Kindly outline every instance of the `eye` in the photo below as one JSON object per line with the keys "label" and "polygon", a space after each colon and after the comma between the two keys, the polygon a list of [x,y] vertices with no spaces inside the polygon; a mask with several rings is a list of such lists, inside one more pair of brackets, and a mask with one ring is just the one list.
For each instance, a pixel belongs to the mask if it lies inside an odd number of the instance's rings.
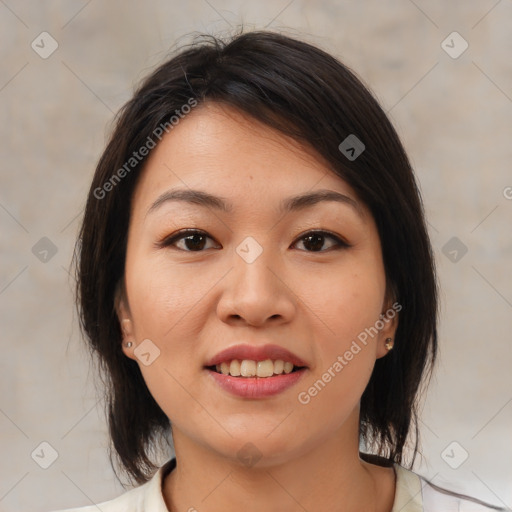
{"label": "eye", "polygon": [[[174,246],[180,250],[187,252],[201,252],[205,247],[207,239],[214,240],[203,231],[192,229],[184,229],[166,238],[157,245],[160,247],[165,247]],[[175,242],[183,242],[182,247],[179,247]]]}
{"label": "eye", "polygon": [[[199,252],[212,247],[206,247],[206,240],[213,240],[206,232],[194,229],[184,229],[166,238],[157,244],[160,247],[168,247],[172,246],[180,250],[187,252]],[[306,248],[306,252],[326,252],[326,250],[322,250],[326,239],[329,239],[335,243],[326,249],[338,249],[352,247],[339,237],[325,230],[315,230],[303,234],[294,245],[301,241]],[[176,244],[183,242],[181,247]]]}
{"label": "eye", "polygon": [[329,239],[334,240],[335,244],[329,248],[339,249],[346,248],[350,247],[350,245],[340,238],[332,233],[322,230],[315,230],[302,235],[301,236],[298,241],[303,243],[303,245],[311,248],[312,249],[305,252],[326,252],[326,250],[321,250],[325,243],[325,239]]}

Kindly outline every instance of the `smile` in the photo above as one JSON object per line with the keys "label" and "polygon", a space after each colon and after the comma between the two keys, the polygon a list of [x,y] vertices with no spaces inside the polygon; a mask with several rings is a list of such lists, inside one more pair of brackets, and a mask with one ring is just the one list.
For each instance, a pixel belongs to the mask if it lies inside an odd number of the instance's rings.
{"label": "smile", "polygon": [[247,359],[241,360],[234,359],[230,361],[226,361],[208,368],[224,375],[230,375],[234,377],[252,377],[267,378],[275,375],[288,374],[303,368],[296,366],[291,362],[278,359],[274,361],[270,359],[262,361],[256,361]]}
{"label": "smile", "polygon": [[[206,367],[207,374],[220,389],[227,392],[231,395],[248,399],[260,399],[274,396],[279,394],[290,388],[294,385],[304,376],[308,369],[304,367],[300,368],[295,366],[290,373],[273,374],[267,377],[251,376],[234,376],[217,371],[215,367]],[[253,361],[247,361],[250,363],[256,363]]]}

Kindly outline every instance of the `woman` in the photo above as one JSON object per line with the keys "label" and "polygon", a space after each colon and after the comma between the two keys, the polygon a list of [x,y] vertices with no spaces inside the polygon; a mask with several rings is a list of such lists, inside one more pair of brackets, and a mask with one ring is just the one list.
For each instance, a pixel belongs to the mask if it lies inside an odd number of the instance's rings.
{"label": "woman", "polygon": [[[440,489],[405,467],[405,441],[412,440],[410,468],[418,449],[417,406],[419,385],[429,377],[437,353],[437,290],[434,263],[418,188],[409,162],[397,134],[373,96],[348,68],[318,48],[282,35],[263,31],[241,34],[226,43],[212,37],[183,50],[149,76],[121,112],[111,139],[98,165],[89,194],[78,247],[78,302],[83,330],[107,377],[108,420],[112,444],[121,467],[140,486],[98,507],[106,511],[300,511],[443,512],[447,510],[492,510],[492,506]],[[172,436],[176,456],[158,469],[151,454]],[[97,510],[94,506],[72,510]]]}

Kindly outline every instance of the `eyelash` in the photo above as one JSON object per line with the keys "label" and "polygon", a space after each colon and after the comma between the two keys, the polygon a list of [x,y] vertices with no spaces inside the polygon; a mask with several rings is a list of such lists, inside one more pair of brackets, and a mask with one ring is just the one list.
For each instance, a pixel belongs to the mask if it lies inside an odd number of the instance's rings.
{"label": "eyelash", "polygon": [[[336,243],[336,245],[326,250],[316,251],[305,251],[303,252],[318,253],[324,253],[333,250],[339,250],[349,248],[352,246],[346,242],[332,232],[324,230],[312,230],[300,235],[297,239],[297,241],[303,241],[308,235],[315,234],[333,239]],[[176,242],[196,234],[204,236],[213,240],[206,232],[194,229],[184,229],[162,240],[161,242],[157,243],[157,247],[161,248],[170,247]],[[204,252],[204,250],[194,251],[172,247],[175,249],[185,252],[195,253]]]}

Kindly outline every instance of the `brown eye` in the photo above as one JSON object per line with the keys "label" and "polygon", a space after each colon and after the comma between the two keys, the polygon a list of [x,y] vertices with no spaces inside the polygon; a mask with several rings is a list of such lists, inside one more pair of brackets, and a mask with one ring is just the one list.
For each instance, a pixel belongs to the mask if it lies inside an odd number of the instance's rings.
{"label": "brown eye", "polygon": [[[187,252],[200,252],[211,247],[207,247],[207,240],[214,240],[203,231],[191,229],[185,229],[165,239],[157,245],[161,247],[170,247]],[[306,252],[326,252],[331,249],[335,250],[350,247],[350,245],[334,234],[323,230],[317,230],[308,232],[300,237],[297,243],[302,242],[305,248]],[[331,240],[333,243],[325,249],[326,240]],[[181,243],[181,246],[177,245]]]}
{"label": "brown eye", "polygon": [[[351,246],[338,237],[330,232],[316,230],[318,231],[311,231],[305,234],[300,236],[299,242],[303,242],[304,247],[306,247],[306,252],[325,252],[331,248],[338,249],[350,247]],[[334,240],[334,244],[327,248],[327,250],[322,250],[326,239]]]}
{"label": "brown eye", "polygon": [[[160,246],[165,247],[173,246],[179,250],[187,252],[200,252],[205,249],[208,240],[214,240],[204,232],[198,230],[188,229],[186,230],[182,230],[161,242]],[[181,242],[181,247],[176,244]]]}

